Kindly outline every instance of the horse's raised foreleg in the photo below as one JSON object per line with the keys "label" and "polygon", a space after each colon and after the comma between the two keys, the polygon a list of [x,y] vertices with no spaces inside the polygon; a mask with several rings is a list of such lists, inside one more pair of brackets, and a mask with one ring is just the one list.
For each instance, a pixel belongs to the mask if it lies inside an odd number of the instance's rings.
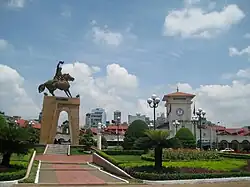
{"label": "horse's raised foreleg", "polygon": [[64,91],[68,98],[69,97],[70,97],[68,93],[67,94],[67,90]]}
{"label": "horse's raised foreleg", "polygon": [[70,93],[69,88],[67,91],[70,97],[72,98],[71,91]]}
{"label": "horse's raised foreleg", "polygon": [[55,96],[54,91],[50,90],[49,91],[52,96]]}

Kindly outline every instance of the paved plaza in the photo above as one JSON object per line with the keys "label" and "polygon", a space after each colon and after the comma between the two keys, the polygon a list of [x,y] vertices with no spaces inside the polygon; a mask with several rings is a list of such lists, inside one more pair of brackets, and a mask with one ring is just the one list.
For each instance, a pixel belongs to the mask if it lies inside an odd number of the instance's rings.
{"label": "paved plaza", "polygon": [[39,175],[38,184],[42,185],[43,184],[61,184],[71,185],[76,184],[74,185],[85,184],[94,184],[96,185],[101,184],[105,185],[114,183],[115,184],[120,184],[124,182],[111,176],[88,164],[87,162],[92,162],[92,156],[90,155],[71,156],[63,155],[37,155],[36,160],[41,160],[41,165]]}

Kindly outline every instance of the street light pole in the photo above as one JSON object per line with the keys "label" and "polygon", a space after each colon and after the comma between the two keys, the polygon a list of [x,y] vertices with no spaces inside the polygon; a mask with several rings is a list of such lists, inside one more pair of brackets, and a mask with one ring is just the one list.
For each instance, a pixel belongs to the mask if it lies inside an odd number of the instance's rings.
{"label": "street light pole", "polygon": [[101,137],[101,133],[102,123],[100,122],[98,123],[98,127],[97,140],[97,147],[100,151],[102,148]]}
{"label": "street light pole", "polygon": [[196,143],[197,145],[197,141],[196,130],[196,126],[199,119],[198,120],[198,115],[197,117],[196,115],[192,117],[192,122],[194,126],[194,135]]}
{"label": "street light pole", "polygon": [[180,124],[178,120],[175,120],[173,123],[173,124],[175,128],[175,136],[177,133],[178,127]]}
{"label": "street light pole", "polygon": [[150,108],[153,108],[153,116],[154,122],[153,120],[154,127],[154,131],[156,128],[156,108],[159,106],[160,100],[161,99],[154,94],[149,98],[147,100],[148,105],[149,103]]}
{"label": "street light pole", "polygon": [[203,109],[202,111],[202,107],[201,109],[200,107],[196,113],[197,117],[198,116],[200,128],[200,143],[199,141],[200,145],[200,151],[202,148],[202,121],[205,117],[206,113]]}
{"label": "street light pole", "polygon": [[116,121],[117,127],[117,146],[119,146],[119,129],[120,117],[118,116]]}

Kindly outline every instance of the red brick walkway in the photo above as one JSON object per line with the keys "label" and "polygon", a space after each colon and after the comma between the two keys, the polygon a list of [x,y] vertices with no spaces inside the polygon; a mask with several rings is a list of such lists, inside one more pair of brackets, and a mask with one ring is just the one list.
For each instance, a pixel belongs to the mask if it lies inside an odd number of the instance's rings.
{"label": "red brick walkway", "polygon": [[49,162],[54,163],[52,162],[69,163],[83,163],[92,162],[92,155],[69,155],[71,156],[63,155],[37,155],[35,159],[37,160],[46,161],[44,162]]}
{"label": "red brick walkway", "polygon": [[92,162],[92,155],[73,155],[69,156],[63,155],[38,155],[35,160],[41,160],[42,162],[41,166],[39,179],[39,183],[43,183],[64,184],[94,184],[98,185],[105,184],[109,182],[122,182],[106,174],[101,172],[95,168],[91,167],[86,164],[88,162]]}

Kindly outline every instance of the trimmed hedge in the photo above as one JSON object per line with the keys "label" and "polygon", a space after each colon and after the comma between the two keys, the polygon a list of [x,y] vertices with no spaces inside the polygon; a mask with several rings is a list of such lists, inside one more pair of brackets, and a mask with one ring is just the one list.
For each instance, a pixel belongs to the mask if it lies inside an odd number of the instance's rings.
{"label": "trimmed hedge", "polygon": [[100,156],[104,158],[113,164],[117,166],[121,163],[122,162],[120,162],[111,156],[107,154],[106,153],[96,149],[95,152]]}
{"label": "trimmed hedge", "polygon": [[[147,154],[143,154],[142,156],[141,154],[141,159],[147,161],[155,161],[155,158]],[[168,161],[170,160],[163,159],[163,161]]]}
{"label": "trimmed hedge", "polygon": [[104,150],[103,152],[109,155],[141,155],[145,153],[145,151],[143,150]]}
{"label": "trimmed hedge", "polygon": [[14,172],[4,172],[0,173],[0,181],[7,181],[16,180],[24,177],[26,173],[26,169],[21,169],[23,170],[12,171]]}
{"label": "trimmed hedge", "polygon": [[244,154],[230,153],[219,153],[220,156],[228,158],[243,159],[250,159],[250,154]]}
{"label": "trimmed hedge", "polygon": [[129,168],[126,168],[125,171],[129,173],[132,176],[138,179],[147,180],[176,180],[195,179],[201,179],[214,178],[218,178],[237,177],[243,177],[250,176],[250,172],[239,172],[221,173],[213,173],[195,174],[184,173],[168,174],[166,173],[162,174],[156,173],[138,172],[129,172]]}

